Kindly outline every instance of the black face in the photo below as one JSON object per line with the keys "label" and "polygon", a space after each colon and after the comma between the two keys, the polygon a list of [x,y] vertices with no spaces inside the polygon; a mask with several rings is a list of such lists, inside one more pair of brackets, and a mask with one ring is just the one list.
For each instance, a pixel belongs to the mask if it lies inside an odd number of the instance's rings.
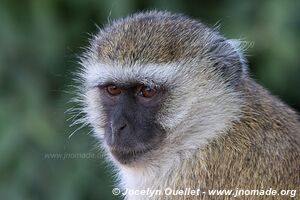
{"label": "black face", "polygon": [[164,130],[155,122],[156,114],[160,108],[161,102],[165,93],[163,89],[156,87],[150,87],[140,84],[122,85],[108,84],[104,86],[99,86],[104,109],[107,117],[107,121],[105,129],[105,133],[104,137],[107,144],[110,148],[112,154],[121,164],[128,164],[134,161],[147,152],[157,147],[160,143],[164,136]]}

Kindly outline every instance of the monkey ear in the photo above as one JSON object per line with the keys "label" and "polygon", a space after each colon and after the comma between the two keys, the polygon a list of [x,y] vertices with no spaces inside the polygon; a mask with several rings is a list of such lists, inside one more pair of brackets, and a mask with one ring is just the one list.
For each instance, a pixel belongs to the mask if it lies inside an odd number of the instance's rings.
{"label": "monkey ear", "polygon": [[243,78],[247,76],[248,70],[247,61],[245,58],[245,53],[249,48],[253,47],[254,43],[253,42],[249,42],[238,39],[228,39],[227,41],[230,45],[234,52],[238,57],[240,61],[241,73],[241,77]]}
{"label": "monkey ear", "polygon": [[211,47],[210,51],[213,55],[215,59],[214,67],[218,71],[219,71],[221,75],[227,83],[228,82],[234,85],[239,85],[240,81],[246,77],[247,77],[247,63],[245,58],[244,57],[244,51],[249,47],[250,47],[249,43],[241,41],[242,40],[231,40],[221,39],[213,45]]}

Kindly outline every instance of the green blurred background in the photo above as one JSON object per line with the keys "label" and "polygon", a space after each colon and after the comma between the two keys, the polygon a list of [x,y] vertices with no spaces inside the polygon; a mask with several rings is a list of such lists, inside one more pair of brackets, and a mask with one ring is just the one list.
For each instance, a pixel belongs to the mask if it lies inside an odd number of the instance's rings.
{"label": "green blurred background", "polygon": [[77,132],[70,138],[68,137],[77,127],[69,128],[68,116],[63,112],[71,105],[67,103],[72,96],[72,73],[78,66],[76,57],[83,51],[81,47],[87,46],[89,34],[97,32],[96,24],[101,26],[107,22],[108,18],[113,19],[138,11],[155,8],[161,10],[166,10],[183,13],[193,17],[198,18],[210,25],[221,24],[221,30],[227,38],[241,38],[245,40],[254,42],[255,46],[247,51],[251,74],[259,82],[297,110],[300,111],[300,95],[299,91],[300,81],[300,61],[299,57],[300,47],[300,1],[267,1],[251,0],[247,1],[231,0],[190,1],[178,0],[169,1],[161,0],[142,1],[134,0],[30,0],[18,1],[14,0],[6,1],[0,0],[0,199],[8,199],[12,200],[25,199],[31,200],[40,199],[71,200],[88,199],[115,199],[110,192],[113,186],[111,167],[105,164],[97,147],[97,143],[86,128]]}

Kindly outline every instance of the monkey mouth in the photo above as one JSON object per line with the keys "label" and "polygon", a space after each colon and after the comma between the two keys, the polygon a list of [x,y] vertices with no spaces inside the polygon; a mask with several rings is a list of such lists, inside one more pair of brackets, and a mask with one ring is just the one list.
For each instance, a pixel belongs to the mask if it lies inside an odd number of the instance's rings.
{"label": "monkey mouth", "polygon": [[110,151],[112,155],[116,160],[122,164],[127,165],[125,164],[130,164],[136,161],[140,158],[145,154],[151,150],[147,148],[145,149],[124,149],[120,148],[110,147]]}

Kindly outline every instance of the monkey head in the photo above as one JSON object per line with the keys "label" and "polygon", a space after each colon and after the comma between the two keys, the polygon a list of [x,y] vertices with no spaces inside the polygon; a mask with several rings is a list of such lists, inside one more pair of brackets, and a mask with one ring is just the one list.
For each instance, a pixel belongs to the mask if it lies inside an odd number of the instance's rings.
{"label": "monkey head", "polygon": [[237,47],[238,43],[232,40],[227,40],[216,31],[195,20],[179,15],[175,15],[165,12],[148,12],[136,14],[113,22],[102,29],[91,39],[90,46],[81,58],[82,69],[79,76],[81,85],[80,96],[86,122],[92,126],[96,135],[102,142],[104,148],[113,161],[120,165],[125,166],[152,165],[158,158],[167,162],[166,156],[171,152],[175,155],[186,150],[198,149],[234,120],[238,118],[241,109],[241,95],[239,95],[238,85],[243,77],[247,75],[244,59]]}

